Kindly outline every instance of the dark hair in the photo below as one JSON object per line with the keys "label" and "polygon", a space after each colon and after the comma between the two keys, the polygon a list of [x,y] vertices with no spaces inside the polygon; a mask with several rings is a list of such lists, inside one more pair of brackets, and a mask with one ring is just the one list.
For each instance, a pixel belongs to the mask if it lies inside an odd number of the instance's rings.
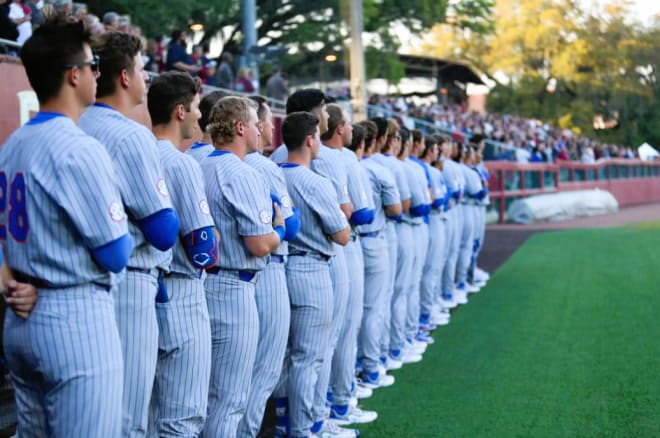
{"label": "dark hair", "polygon": [[319,121],[317,116],[308,112],[295,112],[286,116],[282,124],[282,137],[288,151],[293,152],[301,149],[305,140],[308,135],[315,135]]}
{"label": "dark hair", "polygon": [[137,36],[122,32],[108,32],[100,36],[98,42],[95,46],[94,51],[100,58],[100,71],[101,75],[97,80],[97,88],[96,97],[100,98],[114,94],[116,90],[116,83],[123,70],[133,71],[135,64],[134,58],[142,49],[141,41]]}
{"label": "dark hair", "polygon": [[312,88],[307,88],[305,89],[298,90],[288,97],[286,105],[286,113],[290,114],[294,112],[311,112],[317,107],[322,105],[326,102],[326,98],[324,94],[320,89]]}
{"label": "dark hair", "polygon": [[91,43],[91,35],[82,22],[69,22],[60,17],[55,17],[37,28],[21,49],[21,59],[31,86],[37,95],[39,102],[43,104],[59,94],[64,82],[64,73],[69,65],[77,64],[85,61],[84,45]]}
{"label": "dark hair", "polygon": [[325,141],[329,140],[334,134],[337,128],[345,121],[343,115],[343,109],[337,104],[329,104],[326,108],[329,115],[327,125],[328,125],[328,129],[325,133],[321,135],[321,139]]}
{"label": "dark hair", "polygon": [[184,31],[180,29],[178,29],[171,32],[171,43],[177,42],[177,43]]}
{"label": "dark hair", "polygon": [[259,121],[263,121],[266,116],[266,110],[267,100],[265,97],[258,95],[254,95],[247,97],[256,103],[258,105],[257,114]]}
{"label": "dark hair", "polygon": [[415,129],[411,131],[413,142],[421,142],[424,136],[421,130]]}
{"label": "dark hair", "polygon": [[411,135],[411,133],[407,128],[403,127],[399,129],[399,134],[401,142],[402,145],[410,139]]}
{"label": "dark hair", "polygon": [[375,117],[370,120],[372,121],[376,124],[377,130],[376,139],[379,139],[386,136],[387,134],[388,123],[386,118],[380,117]]}
{"label": "dark hair", "polygon": [[420,155],[421,159],[425,157],[431,152],[433,145],[438,145],[438,138],[434,135],[430,135],[425,138],[424,147]]}
{"label": "dark hair", "polygon": [[355,151],[359,148],[360,143],[365,142],[364,147],[366,148],[367,144],[365,140],[366,138],[367,129],[363,126],[359,124],[353,124],[352,127],[353,132],[351,144],[347,146],[350,150]]}
{"label": "dark hair", "polygon": [[206,132],[206,128],[209,122],[211,111],[213,107],[219,100],[223,98],[231,95],[232,94],[220,90],[216,90],[206,95],[201,99],[199,107],[201,114],[198,124],[202,132]]}
{"label": "dark hair", "polygon": [[164,73],[154,79],[149,87],[147,102],[148,109],[151,119],[153,125],[166,124],[170,122],[173,112],[178,105],[183,105],[186,111],[190,111],[190,106],[193,100],[198,93],[201,87],[201,81],[197,78],[193,79],[189,74],[181,72],[172,71]]}
{"label": "dark hair", "polygon": [[[372,142],[376,140],[378,129],[376,123],[371,120],[363,120],[357,124],[364,129],[365,149],[367,149]],[[355,132],[353,134],[355,137]]]}

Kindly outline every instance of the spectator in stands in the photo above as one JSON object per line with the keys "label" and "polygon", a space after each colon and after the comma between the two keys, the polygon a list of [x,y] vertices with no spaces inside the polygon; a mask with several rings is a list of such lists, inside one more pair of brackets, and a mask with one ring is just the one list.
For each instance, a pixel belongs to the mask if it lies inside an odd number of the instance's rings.
{"label": "spectator in stands", "polygon": [[44,0],[33,1],[35,0],[30,0],[25,2],[26,5],[30,7],[31,11],[31,17],[32,15],[31,21],[33,30],[40,26],[44,21],[43,15],[41,11],[44,5]]}
{"label": "spectator in stands", "polygon": [[16,39],[17,43],[22,45],[32,34],[31,14],[29,8],[27,10],[27,15],[22,0],[14,0],[9,6],[9,12],[8,16],[16,26],[18,31],[18,36]]}
{"label": "spectator in stands", "polygon": [[73,3],[72,12],[73,17],[78,21],[84,21],[84,20],[88,13],[88,8],[86,4],[82,3]]}
{"label": "spectator in stands", "polygon": [[233,62],[233,58],[232,54],[228,52],[224,52],[221,57],[221,62],[218,68],[217,77],[217,81],[216,86],[227,89],[233,89],[234,81],[234,76],[232,64]]}
{"label": "spectator in stands", "polygon": [[103,15],[102,22],[104,26],[106,31],[115,31],[118,29],[119,15],[115,12],[111,11],[107,12]]}
{"label": "spectator in stands", "polygon": [[594,150],[590,147],[586,147],[588,148],[583,149],[581,160],[583,164],[595,164],[595,159]]}
{"label": "spectator in stands", "polygon": [[[17,26],[13,20],[9,18],[10,4],[5,0],[0,0],[0,38],[6,39],[12,41],[16,41],[19,35],[19,30],[18,32]],[[3,50],[7,50],[11,51],[11,48],[5,49],[3,45]]]}
{"label": "spectator in stands", "polygon": [[200,69],[197,73],[197,75],[204,84],[208,83],[209,73],[208,65],[210,61],[206,55],[208,51],[208,46],[194,45],[191,57],[192,64],[200,68]]}
{"label": "spectator in stands", "polygon": [[55,0],[54,5],[54,7],[57,13],[63,16],[70,16],[72,13],[72,0]]}
{"label": "spectator in stands", "polygon": [[117,30],[121,32],[127,33],[131,33],[131,30],[130,21],[129,17],[124,15],[125,16],[119,16],[117,23]]}
{"label": "spectator in stands", "polygon": [[191,57],[187,52],[187,41],[185,32],[182,30],[176,30],[172,32],[167,54],[166,70],[177,70],[192,73],[197,73],[202,69],[198,66],[194,65]]}
{"label": "spectator in stands", "polygon": [[286,78],[282,70],[278,68],[272,76],[268,80],[266,84],[266,96],[282,101],[286,101],[289,95],[289,90],[287,84]]}
{"label": "spectator in stands", "polygon": [[255,93],[255,88],[249,78],[250,69],[244,65],[239,71],[235,82],[234,89],[237,91],[245,93]]}

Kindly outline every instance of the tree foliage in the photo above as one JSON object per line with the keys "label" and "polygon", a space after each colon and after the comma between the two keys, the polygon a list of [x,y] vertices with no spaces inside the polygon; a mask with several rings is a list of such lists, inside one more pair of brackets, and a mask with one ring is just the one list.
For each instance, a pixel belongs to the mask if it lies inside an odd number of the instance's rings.
{"label": "tree foliage", "polygon": [[[348,0],[319,0],[311,1],[289,0],[257,0],[257,26],[259,46],[286,46],[290,53],[279,61],[295,75],[305,76],[317,74],[319,57],[331,52],[340,54],[340,60],[348,66],[347,40],[349,36],[348,15]],[[449,4],[449,0],[363,0],[364,28],[372,37],[372,50],[381,50],[381,57],[371,57],[375,64],[367,67],[370,72],[380,75],[390,75],[386,78],[397,83],[403,67],[395,61],[396,54],[402,43],[393,29],[393,25],[403,26],[418,34],[429,30],[434,24],[446,21],[449,12],[459,19],[456,25],[477,32],[486,32],[491,26],[489,19],[493,0],[460,0]],[[205,25],[202,41],[221,38],[224,49],[236,53],[241,53],[243,37],[242,30],[241,2],[237,0],[170,0],[166,2],[155,0],[89,0],[90,10],[100,14],[110,10],[131,15],[133,23],[139,25],[146,36],[153,36],[161,32],[168,34],[175,29],[187,27],[193,19],[203,21]]]}
{"label": "tree foliage", "polygon": [[[584,133],[609,141],[636,145],[644,141],[660,144],[658,125],[660,94],[657,74],[660,60],[660,20],[646,27],[631,18],[628,0],[612,0],[600,10],[585,10],[577,0],[498,0],[494,16],[495,30],[493,34],[477,34],[443,25],[434,27],[421,53],[468,60],[498,84],[489,95],[489,108],[496,111],[516,113],[525,116],[545,118],[556,123],[570,121]],[[618,117],[619,129],[594,131],[593,117],[598,114],[608,121]]]}

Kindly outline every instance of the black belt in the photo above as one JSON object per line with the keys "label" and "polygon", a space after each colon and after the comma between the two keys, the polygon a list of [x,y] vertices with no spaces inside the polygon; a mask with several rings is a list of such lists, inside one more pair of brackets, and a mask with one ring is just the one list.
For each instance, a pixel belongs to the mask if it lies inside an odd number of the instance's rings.
{"label": "black belt", "polygon": [[169,273],[165,273],[164,276],[166,278],[188,279],[200,279],[203,271],[199,270],[196,274],[187,274],[170,271]]}
{"label": "black belt", "polygon": [[211,268],[207,270],[208,273],[216,275],[222,272],[236,273],[241,281],[250,282],[256,275],[256,271],[232,270],[223,269],[217,266]]}
{"label": "black belt", "polygon": [[371,238],[378,237],[380,233],[380,231],[375,231],[373,232],[361,233],[358,235],[362,238]]}
{"label": "black belt", "polygon": [[160,275],[159,270],[156,268],[144,268],[128,267],[125,269],[129,272],[133,272],[140,273],[148,275],[151,275],[155,277],[159,277]]}
{"label": "black belt", "polygon": [[[38,289],[62,289],[74,287],[84,286],[84,284],[72,285],[55,285],[48,281],[31,276],[22,272],[16,270],[12,270],[13,274],[15,278],[18,282],[30,284]],[[111,290],[111,286],[97,282],[91,282],[91,284],[108,292]]]}
{"label": "black belt", "polygon": [[285,257],[281,255],[273,254],[271,254],[270,259],[271,262],[280,263],[284,263],[285,261]]}
{"label": "black belt", "polygon": [[327,255],[324,254],[305,251],[295,251],[289,253],[289,256],[307,256],[317,258],[323,261],[329,261],[331,257]]}

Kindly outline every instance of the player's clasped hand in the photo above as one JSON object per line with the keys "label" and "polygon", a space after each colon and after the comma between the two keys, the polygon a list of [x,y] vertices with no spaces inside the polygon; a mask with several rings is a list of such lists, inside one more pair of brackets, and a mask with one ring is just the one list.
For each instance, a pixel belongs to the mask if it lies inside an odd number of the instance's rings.
{"label": "player's clasped hand", "polygon": [[274,214],[273,218],[272,223],[273,228],[280,226],[285,227],[285,221],[282,213],[280,207],[276,204],[278,203],[273,203],[273,208]]}
{"label": "player's clasped hand", "polygon": [[37,291],[35,287],[29,284],[21,283],[11,279],[7,284],[7,289],[4,293],[5,300],[7,304],[14,312],[18,316],[26,320],[36,304],[37,298]]}

